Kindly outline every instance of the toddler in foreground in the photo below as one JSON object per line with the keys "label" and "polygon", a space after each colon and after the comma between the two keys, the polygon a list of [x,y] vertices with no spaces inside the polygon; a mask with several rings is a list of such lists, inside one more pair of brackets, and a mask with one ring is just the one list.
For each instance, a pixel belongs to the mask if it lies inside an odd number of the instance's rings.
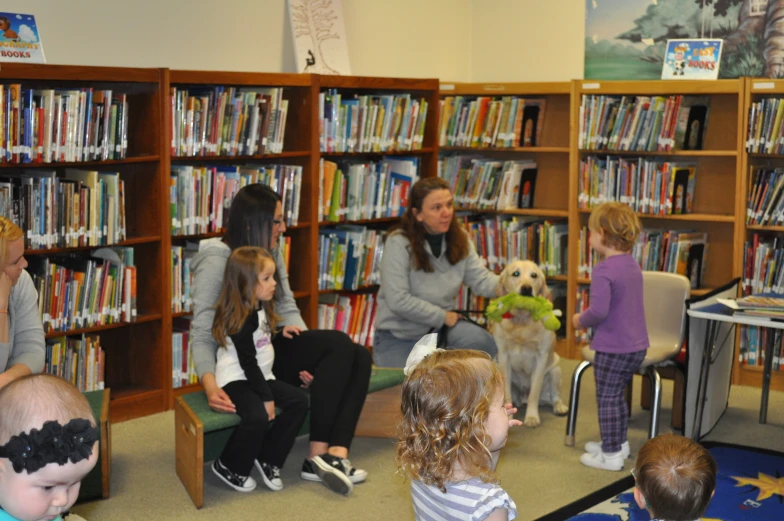
{"label": "toddler in foreground", "polygon": [[512,520],[518,515],[515,503],[497,483],[495,471],[500,451],[506,442],[509,428],[522,423],[509,417],[517,410],[503,403],[503,375],[486,353],[472,350],[438,350],[426,356],[410,371],[403,385],[402,406],[403,417],[397,447],[397,458],[401,473],[412,479],[411,490],[416,520]]}
{"label": "toddler in foreground", "polygon": [[642,509],[646,509],[653,520],[682,521],[699,520],[704,514],[713,496],[716,484],[717,463],[708,451],[701,445],[683,436],[665,434],[647,441],[639,451],[633,473],[636,483],[634,494],[637,505]]}
{"label": "toddler in foreground", "polygon": [[81,481],[94,467],[98,458],[98,438],[95,420],[88,401],[72,384],[56,376],[41,374],[19,378],[0,390],[0,504],[0,521],[19,521],[60,520],[75,503],[79,493]]}

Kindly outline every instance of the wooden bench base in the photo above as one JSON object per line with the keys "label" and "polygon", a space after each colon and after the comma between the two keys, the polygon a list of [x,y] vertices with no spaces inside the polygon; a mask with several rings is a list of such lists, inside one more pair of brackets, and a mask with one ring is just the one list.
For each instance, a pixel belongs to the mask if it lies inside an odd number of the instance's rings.
{"label": "wooden bench base", "polygon": [[[176,397],[174,405],[175,427],[175,460],[176,472],[196,507],[200,509],[203,505],[204,463],[218,458],[239,420],[236,415],[223,415],[210,410],[203,392],[198,392]],[[382,437],[393,437],[401,417],[400,408],[401,384],[403,377],[402,370],[375,368],[372,373],[368,394],[355,432],[355,436]],[[309,433],[309,419],[307,417],[299,435]]]}

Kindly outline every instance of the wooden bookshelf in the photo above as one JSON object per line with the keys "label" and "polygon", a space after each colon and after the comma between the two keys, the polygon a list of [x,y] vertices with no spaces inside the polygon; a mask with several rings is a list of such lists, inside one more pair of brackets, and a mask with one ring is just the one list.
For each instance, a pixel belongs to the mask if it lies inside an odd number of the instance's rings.
{"label": "wooden bookshelf", "polygon": [[[441,82],[439,92],[441,99],[452,96],[461,96],[466,98],[489,97],[496,99],[507,96],[523,98],[536,98],[545,100],[544,118],[542,122],[541,142],[534,146],[515,146],[507,148],[451,146],[440,143],[441,158],[450,155],[474,155],[489,159],[500,161],[519,159],[530,159],[536,162],[538,172],[533,207],[524,209],[512,208],[500,210],[488,209],[457,208],[457,212],[491,216],[499,215],[535,217],[545,220],[559,220],[566,221],[569,217],[569,160],[572,153],[569,131],[572,87],[570,82],[464,83]],[[555,349],[563,356],[570,357],[570,343],[565,339],[559,339]],[[548,283],[568,283],[568,274],[547,276]],[[568,304],[569,299],[575,299],[567,294],[567,310],[574,308]]]}
{"label": "wooden bookshelf", "polygon": [[[119,173],[126,187],[126,208],[127,240],[106,246],[134,246],[138,275],[138,318],[136,322],[123,322],[63,332],[50,332],[46,338],[92,333],[100,335],[100,343],[105,352],[105,386],[111,389],[111,420],[118,421],[163,411],[169,406],[166,400],[170,383],[165,367],[168,345],[165,339],[165,297],[157,290],[168,282],[165,230],[162,225],[165,189],[162,111],[164,69],[154,69],[4,63],[0,71],[0,79],[4,84],[21,83],[23,88],[44,89],[110,89],[115,93],[128,94],[128,150],[126,159],[101,161],[39,163],[18,164],[0,163],[1,172],[9,172],[33,169],[54,170],[60,178],[67,167]],[[85,254],[99,247],[28,249],[24,255],[43,256],[81,252]]]}
{"label": "wooden bookshelf", "polygon": [[[571,140],[575,153],[571,155],[570,196],[570,265],[569,290],[570,300],[569,316],[575,312],[577,286],[591,282],[577,277],[579,261],[579,234],[582,227],[587,226],[590,210],[578,209],[579,179],[580,160],[587,156],[600,156],[657,157],[694,162],[697,166],[693,213],[682,215],[660,215],[638,214],[645,228],[691,229],[708,233],[709,248],[703,284],[706,288],[692,289],[692,295],[700,295],[731,280],[740,271],[739,258],[735,253],[739,215],[738,200],[742,168],[741,150],[744,115],[744,80],[722,80],[709,82],[691,81],[590,81],[577,80],[573,82]],[[578,150],[578,137],[580,130],[579,111],[583,95],[667,96],[671,95],[710,96],[710,108],[703,141],[704,150],[696,151],[649,152],[592,150]],[[572,341],[571,353],[575,358],[581,355],[570,323],[568,336]]]}

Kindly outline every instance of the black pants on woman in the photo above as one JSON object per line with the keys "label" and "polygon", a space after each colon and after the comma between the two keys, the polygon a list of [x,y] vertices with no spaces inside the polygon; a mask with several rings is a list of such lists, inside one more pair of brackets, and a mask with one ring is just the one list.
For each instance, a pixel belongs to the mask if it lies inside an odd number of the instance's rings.
{"label": "black pants on woman", "polygon": [[254,392],[245,380],[229,382],[223,388],[234,404],[241,421],[232,434],[220,457],[221,464],[233,472],[242,476],[249,476],[254,464],[254,458],[267,464],[282,467],[288,454],[292,448],[299,430],[308,412],[308,397],[305,391],[282,381],[272,380],[267,381],[272,392],[276,408],[282,412],[270,423],[262,398]]}
{"label": "black pants on woman", "polygon": [[368,350],[356,344],[344,333],[332,330],[307,330],[289,340],[280,333],[273,338],[275,357],[273,372],[278,380],[298,386],[302,383],[299,377],[300,371],[309,371],[314,377],[310,390],[310,442],[325,442],[332,446],[350,447],[368,389],[371,369],[371,356]]}

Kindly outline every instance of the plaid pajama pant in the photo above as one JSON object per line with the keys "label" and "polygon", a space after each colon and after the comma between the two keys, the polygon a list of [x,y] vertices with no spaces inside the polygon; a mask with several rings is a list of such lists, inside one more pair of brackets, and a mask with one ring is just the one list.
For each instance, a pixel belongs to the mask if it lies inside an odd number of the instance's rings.
{"label": "plaid pajama pant", "polygon": [[596,392],[601,439],[603,452],[612,453],[620,451],[622,443],[627,440],[628,412],[624,394],[625,389],[635,373],[639,368],[645,357],[647,349],[632,353],[614,353],[596,352],[593,365],[596,385]]}

